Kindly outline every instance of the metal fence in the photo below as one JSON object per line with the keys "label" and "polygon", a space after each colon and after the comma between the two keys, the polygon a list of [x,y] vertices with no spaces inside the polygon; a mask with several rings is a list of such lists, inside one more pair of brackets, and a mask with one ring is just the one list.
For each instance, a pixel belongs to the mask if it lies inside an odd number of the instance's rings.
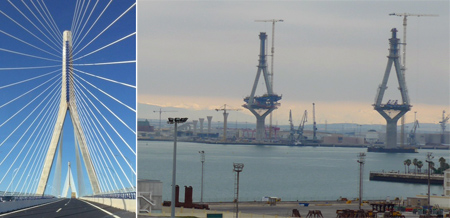
{"label": "metal fence", "polygon": [[85,196],[85,197],[90,198],[109,198],[126,199],[136,199],[136,192],[126,192],[124,193],[114,193],[102,194],[89,196]]}

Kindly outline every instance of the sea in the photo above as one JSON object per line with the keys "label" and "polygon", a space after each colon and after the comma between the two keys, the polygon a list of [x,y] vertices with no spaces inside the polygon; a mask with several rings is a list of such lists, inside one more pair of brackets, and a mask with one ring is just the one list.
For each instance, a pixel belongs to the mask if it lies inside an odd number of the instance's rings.
{"label": "sea", "polygon": [[[281,198],[282,201],[332,201],[341,198],[356,199],[359,195],[360,168],[358,154],[364,151],[366,155],[363,170],[363,200],[377,200],[413,197],[420,194],[427,194],[427,185],[377,181],[369,181],[369,171],[386,171],[403,172],[409,168],[403,164],[404,160],[416,158],[424,163],[428,152],[432,152],[435,164],[439,165],[438,158],[443,157],[450,162],[450,150],[442,150],[420,149],[418,153],[381,153],[367,152],[366,148],[321,147],[297,146],[242,145],[228,144],[209,144],[186,142],[177,142],[176,184],[180,186],[180,201],[184,202],[184,186],[193,186],[193,200],[199,202],[201,197],[201,187],[202,167],[200,151],[205,151],[203,197],[203,202],[233,202],[235,190],[235,172],[233,172],[233,163],[243,163],[244,167],[239,176],[239,201],[259,201],[266,196]],[[170,141],[138,141],[138,179],[160,180],[163,184],[163,200],[171,200],[171,191],[174,143]],[[431,195],[443,195],[443,185],[431,185]],[[409,170],[414,171],[414,165],[410,164]],[[424,164],[422,171],[428,166]]]}

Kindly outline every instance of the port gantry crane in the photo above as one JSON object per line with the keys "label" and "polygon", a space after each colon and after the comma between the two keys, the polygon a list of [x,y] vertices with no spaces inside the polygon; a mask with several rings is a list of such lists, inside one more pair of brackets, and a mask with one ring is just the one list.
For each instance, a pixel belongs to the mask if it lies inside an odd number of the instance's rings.
{"label": "port gantry crane", "polygon": [[415,120],[413,127],[410,132],[409,135],[409,145],[412,146],[416,146],[418,143],[416,137],[416,130],[419,126],[419,121],[417,120]]}
{"label": "port gantry crane", "polygon": [[298,134],[297,139],[296,141],[301,144],[303,144],[305,140],[305,137],[303,136],[303,132],[305,124],[307,121],[307,110],[305,110],[301,121],[298,128],[297,133]]}
{"label": "port gantry crane", "polygon": [[293,123],[291,110],[290,109],[289,116],[290,129],[289,142],[290,144],[294,144],[295,143],[295,139],[294,138],[295,132]]}
{"label": "port gantry crane", "polygon": [[408,137],[408,141],[410,146],[414,146],[418,145],[418,143],[416,137],[416,130],[419,126],[419,122],[416,118],[416,113],[418,112],[415,112],[413,128],[411,130]]}
{"label": "port gantry crane", "polygon": [[[274,68],[274,48],[275,30],[275,23],[278,22],[284,22],[284,20],[280,19],[272,19],[270,20],[255,20],[255,22],[272,22],[272,36],[271,59],[271,69],[269,73],[268,74],[270,77],[270,79],[272,90],[273,93],[273,86]],[[269,139],[273,138],[272,137],[272,113],[270,113],[270,117],[269,132]]]}
{"label": "port gantry crane", "polygon": [[316,124],[315,113],[315,103],[313,103],[313,141],[316,142],[317,140],[316,132],[317,130]]}
{"label": "port gantry crane", "polygon": [[441,141],[442,144],[444,144],[445,138],[445,133],[446,125],[450,117],[450,115],[445,116],[445,111],[444,109],[442,116],[442,120],[440,121],[439,122],[440,125],[442,130]]}
{"label": "port gantry crane", "polygon": [[[403,45],[402,50],[403,57],[402,60],[402,64],[401,68],[402,74],[405,81],[406,61],[406,37],[407,17],[410,16],[414,16],[418,17],[429,16],[436,17],[440,15],[430,14],[421,14],[401,13],[391,13],[390,16],[398,16],[403,17],[403,40],[401,44]],[[401,118],[401,145],[403,145],[404,141],[404,130],[405,118],[403,115]]]}
{"label": "port gantry crane", "polygon": [[305,140],[304,136],[303,135],[304,126],[307,121],[307,110],[305,110],[301,121],[297,130],[294,129],[293,121],[291,111],[290,109],[289,119],[290,125],[290,130],[289,143],[293,145],[298,144],[303,144]]}
{"label": "port gantry crane", "polygon": [[242,109],[232,109],[228,108],[227,110],[227,107],[227,106],[225,103],[224,106],[216,109],[214,110],[219,111],[223,111],[224,120],[223,125],[224,125],[223,128],[224,129],[223,132],[223,140],[225,143],[226,139],[227,123],[227,119],[228,115],[227,111],[228,110],[228,111],[238,111]]}

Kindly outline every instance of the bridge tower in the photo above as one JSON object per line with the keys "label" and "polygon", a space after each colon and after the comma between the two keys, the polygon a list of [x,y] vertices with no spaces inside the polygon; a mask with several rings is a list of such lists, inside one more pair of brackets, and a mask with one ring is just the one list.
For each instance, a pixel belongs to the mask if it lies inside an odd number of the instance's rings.
{"label": "bridge tower", "polygon": [[[243,99],[247,103],[242,106],[248,109],[253,113],[256,118],[257,122],[256,127],[256,141],[262,141],[264,137],[265,131],[265,120],[266,116],[270,114],[273,110],[277,109],[280,104],[278,102],[282,97],[274,93],[272,87],[272,83],[269,78],[269,73],[267,69],[266,54],[265,47],[267,36],[265,32],[261,32],[259,36],[260,40],[260,51],[258,68],[256,76],[251,93],[251,95]],[[261,75],[262,71],[266,87],[267,92],[261,96],[255,96],[255,94],[259,79]]]}
{"label": "bridge tower", "polygon": [[80,149],[92,189],[94,195],[100,193],[100,188],[93,164],[86,144],[86,140],[80,122],[77,110],[74,87],[73,77],[72,36],[71,31],[66,30],[63,34],[62,66],[62,80],[61,99],[58,114],[50,144],[46,157],[36,193],[38,195],[43,195],[45,191],[50,173],[52,167],[59,141],[61,140],[64,122],[66,117],[68,111],[73,124],[74,132],[76,141],[79,143]]}
{"label": "bridge tower", "polygon": [[[387,121],[386,130],[386,148],[393,148],[397,147],[397,123],[400,118],[409,111],[411,107],[408,95],[405,78],[402,73],[402,65],[400,65],[399,56],[399,49],[400,39],[398,39],[396,35],[397,31],[395,27],[391,30],[392,34],[392,38],[389,39],[390,43],[388,61],[383,79],[378,89],[375,100],[374,109],[380,113]],[[394,64],[397,77],[399,85],[399,88],[402,100],[400,102],[397,100],[390,100],[384,104],[382,102],[385,91],[387,88],[387,84],[392,66]]]}

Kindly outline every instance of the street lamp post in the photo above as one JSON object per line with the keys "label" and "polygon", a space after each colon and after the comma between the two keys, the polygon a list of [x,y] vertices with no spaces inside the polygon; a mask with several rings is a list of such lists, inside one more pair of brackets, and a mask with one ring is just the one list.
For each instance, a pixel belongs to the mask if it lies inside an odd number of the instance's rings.
{"label": "street lamp post", "polygon": [[364,152],[360,153],[359,152],[358,158],[359,156],[359,160],[356,161],[360,164],[360,172],[359,179],[360,177],[359,186],[359,210],[361,210],[362,201],[363,193],[363,171],[365,160],[365,156],[366,156]]}
{"label": "street lamp post", "polygon": [[235,195],[236,211],[236,218],[238,218],[238,205],[239,199],[238,201],[239,193],[239,175],[242,170],[244,166],[244,164],[242,163],[233,163],[233,167],[234,167],[233,171],[237,173],[236,182],[236,191]]}
{"label": "street lamp post", "polygon": [[177,138],[177,124],[186,122],[188,118],[168,118],[168,124],[174,124],[174,143],[173,162],[172,181],[172,190],[171,209],[171,218],[175,218],[175,196],[176,176],[176,158]]}
{"label": "street lamp post", "polygon": [[203,181],[204,176],[203,178],[204,168],[205,156],[205,152],[203,151],[199,151],[199,152],[201,155],[202,170],[201,181],[201,198],[200,202],[203,203],[203,182],[204,180]]}
{"label": "street lamp post", "polygon": [[434,157],[433,155],[432,157],[432,152],[428,152],[427,154],[427,158],[426,161],[428,164],[428,187],[427,200],[428,206],[427,204],[428,210],[427,214],[429,214],[430,210],[430,178],[431,164],[432,160]]}

